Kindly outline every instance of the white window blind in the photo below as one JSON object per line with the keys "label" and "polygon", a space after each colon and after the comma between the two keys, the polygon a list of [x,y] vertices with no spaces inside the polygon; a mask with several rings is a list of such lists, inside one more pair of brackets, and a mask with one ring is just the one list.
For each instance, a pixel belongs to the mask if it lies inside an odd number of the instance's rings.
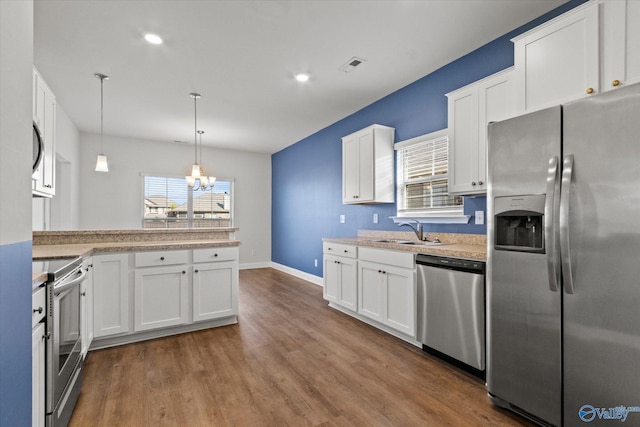
{"label": "white window blind", "polygon": [[448,195],[448,138],[445,134],[434,138],[416,138],[412,143],[403,145],[397,149],[397,176],[398,216],[413,216],[430,215],[442,213],[462,213],[462,197]]}
{"label": "white window blind", "polygon": [[195,191],[187,186],[184,177],[143,176],[144,195],[143,200],[143,228],[191,228],[214,227],[232,227],[232,198],[233,180],[217,180],[213,189]]}

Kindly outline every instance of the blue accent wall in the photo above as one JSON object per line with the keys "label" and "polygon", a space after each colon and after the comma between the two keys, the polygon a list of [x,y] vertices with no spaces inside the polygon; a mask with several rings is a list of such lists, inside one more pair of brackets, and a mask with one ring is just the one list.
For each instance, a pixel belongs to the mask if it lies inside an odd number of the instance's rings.
{"label": "blue accent wall", "polygon": [[[447,127],[447,93],[513,65],[514,61],[512,38],[586,1],[572,0],[561,7],[493,41],[351,115],[281,151],[272,155],[272,261],[317,276],[322,276],[322,238],[355,236],[360,229],[401,230],[389,218],[396,215],[396,204],[364,205],[342,205],[342,177],[341,138],[374,123],[396,128],[395,141],[401,141],[442,129]],[[425,225],[425,231],[479,234],[486,233],[486,225],[474,225],[473,217],[468,225]],[[465,197],[465,214],[473,215],[476,210],[486,211],[486,197]],[[379,224],[373,224],[373,213],[379,214]],[[338,217],[345,214],[346,222],[341,224]],[[318,266],[314,267],[314,260],[318,260]]]}
{"label": "blue accent wall", "polygon": [[0,426],[31,426],[31,421],[31,304],[32,290],[31,281],[32,241],[0,245],[0,406]]}

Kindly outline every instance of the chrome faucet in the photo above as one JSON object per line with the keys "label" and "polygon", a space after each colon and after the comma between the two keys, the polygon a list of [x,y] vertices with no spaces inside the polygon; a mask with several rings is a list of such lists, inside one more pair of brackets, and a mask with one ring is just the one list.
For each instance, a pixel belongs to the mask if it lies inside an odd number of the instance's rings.
{"label": "chrome faucet", "polygon": [[416,227],[414,227],[411,223],[405,222],[398,224],[398,226],[407,226],[411,228],[414,232],[420,241],[427,241],[424,237],[424,235],[422,227],[422,223],[416,220],[415,223],[416,223]]}

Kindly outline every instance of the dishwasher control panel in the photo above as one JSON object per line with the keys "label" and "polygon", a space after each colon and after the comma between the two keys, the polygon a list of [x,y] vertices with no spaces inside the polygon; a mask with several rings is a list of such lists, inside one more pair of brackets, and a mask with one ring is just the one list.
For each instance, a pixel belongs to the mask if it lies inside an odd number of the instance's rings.
{"label": "dishwasher control panel", "polygon": [[483,273],[485,268],[485,263],[481,261],[437,256],[418,254],[416,258],[416,264],[421,265],[430,265],[436,267],[467,271],[481,273]]}

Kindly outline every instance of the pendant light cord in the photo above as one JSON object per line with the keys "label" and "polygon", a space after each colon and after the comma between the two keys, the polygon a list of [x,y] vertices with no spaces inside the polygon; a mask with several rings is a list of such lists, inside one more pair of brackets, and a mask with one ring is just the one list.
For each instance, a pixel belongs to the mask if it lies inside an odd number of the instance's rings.
{"label": "pendant light cord", "polygon": [[101,77],[101,154],[104,154],[103,145],[103,109],[104,111],[103,104],[103,91],[104,77]]}
{"label": "pendant light cord", "polygon": [[201,97],[202,96],[198,93],[192,92],[194,93],[190,93],[190,95],[194,100],[194,135],[195,151],[195,155],[194,164],[198,164],[198,150],[197,129],[197,99]]}

